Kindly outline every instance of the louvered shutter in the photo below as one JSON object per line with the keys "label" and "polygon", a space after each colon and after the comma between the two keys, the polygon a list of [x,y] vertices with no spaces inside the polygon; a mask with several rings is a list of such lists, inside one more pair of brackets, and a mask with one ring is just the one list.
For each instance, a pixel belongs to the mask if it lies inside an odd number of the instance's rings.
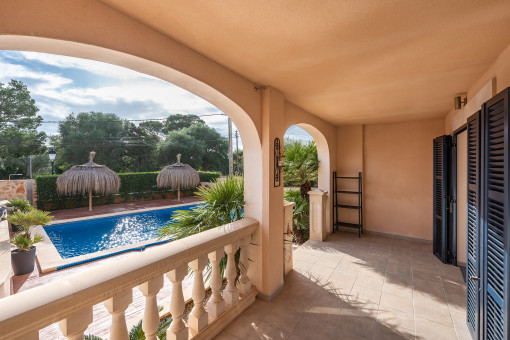
{"label": "louvered shutter", "polygon": [[481,112],[479,111],[467,120],[467,178],[468,182],[467,195],[467,269],[467,279],[466,284],[467,298],[466,309],[468,326],[474,339],[478,338],[479,330],[479,305],[480,301],[479,292],[479,267],[480,249],[479,245],[480,235],[480,218],[479,214],[480,208],[480,165],[481,157],[480,153],[481,149]]}
{"label": "louvered shutter", "polygon": [[509,187],[508,150],[508,88],[484,104],[485,143],[484,148],[484,160],[485,180],[483,188],[483,205],[482,218],[483,222],[482,235],[484,255],[484,268],[482,280],[484,297],[484,332],[483,337],[491,340],[508,339],[509,289],[509,273],[508,269],[509,235],[510,230],[509,226],[508,199],[510,192]]}
{"label": "louvered shutter", "polygon": [[449,218],[448,213],[448,190],[449,158],[451,142],[451,136],[444,136],[434,138],[434,175],[433,179],[434,189],[433,198],[434,196],[433,213],[433,254],[446,264],[448,256],[447,250],[448,240],[448,222]]}

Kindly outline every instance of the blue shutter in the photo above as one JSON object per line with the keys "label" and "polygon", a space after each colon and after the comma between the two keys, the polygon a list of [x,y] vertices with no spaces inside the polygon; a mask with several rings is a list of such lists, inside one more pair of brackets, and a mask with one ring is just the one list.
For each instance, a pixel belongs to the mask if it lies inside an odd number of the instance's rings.
{"label": "blue shutter", "polygon": [[448,260],[448,253],[447,249],[448,243],[448,222],[449,218],[448,213],[448,197],[449,191],[448,186],[449,162],[449,158],[451,143],[451,136],[444,135],[434,139],[434,172],[433,183],[434,187],[433,221],[433,253],[445,264]]}
{"label": "blue shutter", "polygon": [[480,206],[480,168],[481,126],[480,110],[469,118],[467,122],[467,181],[468,179],[467,195],[467,276],[468,280],[466,281],[467,301],[466,306],[467,318],[467,322],[473,338],[478,338],[479,334],[479,305],[480,301],[479,292],[479,270],[480,248],[479,244],[480,236],[480,218],[479,214]]}
{"label": "blue shutter", "polygon": [[490,340],[508,339],[509,289],[508,253],[509,249],[509,214],[508,197],[510,193],[508,186],[509,175],[508,162],[508,88],[484,104],[484,122],[485,128],[484,163],[483,208],[482,214],[483,223],[482,234],[484,256],[482,280],[484,299],[484,318],[483,322],[484,330],[483,337]]}

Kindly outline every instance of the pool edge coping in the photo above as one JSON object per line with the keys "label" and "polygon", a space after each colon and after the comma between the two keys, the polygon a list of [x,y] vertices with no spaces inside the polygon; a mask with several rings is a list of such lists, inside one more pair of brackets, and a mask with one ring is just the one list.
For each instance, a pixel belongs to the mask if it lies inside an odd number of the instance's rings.
{"label": "pool edge coping", "polygon": [[[163,244],[171,240],[160,240],[155,238],[139,242],[114,248],[63,259],[42,226],[35,226],[34,232],[42,235],[44,240],[36,245],[36,259],[42,274],[98,260],[117,255],[124,254],[130,252],[138,252],[143,251],[148,247]],[[48,225],[49,226],[54,225],[115,216],[147,212],[191,205],[195,205],[201,201],[196,202],[159,207],[148,208],[91,216],[61,220],[55,222]]]}

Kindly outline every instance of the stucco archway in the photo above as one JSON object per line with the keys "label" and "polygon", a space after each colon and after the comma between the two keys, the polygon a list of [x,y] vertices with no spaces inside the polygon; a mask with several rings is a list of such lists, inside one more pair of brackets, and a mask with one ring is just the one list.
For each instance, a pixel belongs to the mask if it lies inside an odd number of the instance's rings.
{"label": "stucco archway", "polygon": [[[331,232],[330,213],[331,213],[330,206],[330,199],[331,195],[330,191],[331,185],[331,175],[330,177],[331,170],[330,149],[326,138],[320,130],[312,125],[307,123],[292,124],[301,128],[307,132],[314,140],[317,147],[317,151],[319,163],[318,176],[318,189],[320,189],[328,192],[328,195],[326,207],[326,222],[328,227],[328,231]],[[286,132],[290,126],[285,130]]]}
{"label": "stucco archway", "polygon": [[257,127],[249,114],[238,103],[222,92],[211,86],[195,78],[178,71],[166,65],[159,64],[149,60],[124,53],[92,45],[87,45],[75,42],[34,37],[2,35],[0,39],[0,47],[6,50],[27,51],[49,53],[99,61],[121,66],[165,80],[201,97],[217,107],[231,118],[240,133],[244,149],[245,175],[245,179],[246,201],[245,214],[260,220],[262,212],[261,203],[261,175],[258,167],[261,163],[262,155],[260,138]]}

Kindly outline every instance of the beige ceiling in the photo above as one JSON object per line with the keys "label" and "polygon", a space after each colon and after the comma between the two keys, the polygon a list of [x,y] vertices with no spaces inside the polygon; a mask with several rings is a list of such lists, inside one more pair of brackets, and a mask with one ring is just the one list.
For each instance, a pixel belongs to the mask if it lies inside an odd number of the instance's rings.
{"label": "beige ceiling", "polygon": [[337,124],[394,122],[442,116],[452,109],[454,95],[468,90],[510,42],[510,1],[458,0],[395,1],[367,0],[333,0],[329,1],[297,0],[220,0],[216,1],[206,0],[102,0],[102,1],[188,46],[258,84],[270,85],[284,92],[288,100],[317,115]]}

